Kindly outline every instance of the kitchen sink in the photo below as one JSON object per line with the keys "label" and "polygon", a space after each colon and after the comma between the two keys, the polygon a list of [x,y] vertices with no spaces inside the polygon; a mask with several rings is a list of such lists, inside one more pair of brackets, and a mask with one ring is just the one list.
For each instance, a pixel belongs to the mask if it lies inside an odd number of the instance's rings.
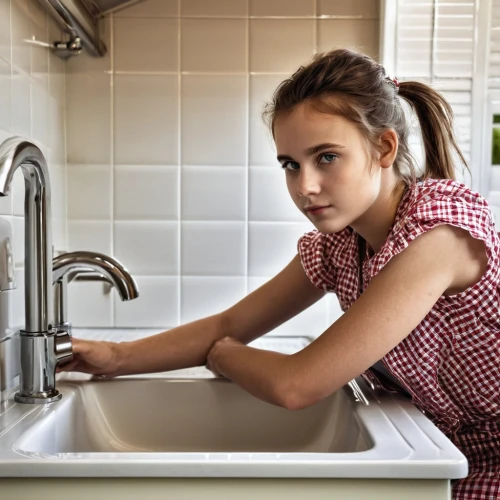
{"label": "kitchen sink", "polygon": [[[376,486],[385,500],[401,498],[449,498],[450,480],[467,475],[467,461],[457,448],[405,397],[382,392],[371,387],[360,377],[317,404],[297,411],[291,411],[260,400],[225,378],[216,377],[203,366],[170,372],[103,379],[83,374],[65,373],[58,375],[57,388],[62,392],[62,400],[50,404],[32,405],[17,403],[11,397],[0,410],[0,492],[18,491],[19,482],[29,477],[30,495],[22,482],[23,500],[39,497],[41,487],[51,490],[55,483],[45,482],[48,478],[73,480],[72,496],[82,487],[85,492],[94,487],[96,499],[106,497],[105,488],[115,488],[113,478],[134,479],[136,487],[143,491],[141,481],[161,480],[161,488],[182,484],[184,498],[199,498],[196,488],[212,487],[214,479],[258,481],[244,484],[260,498],[256,489],[269,486],[271,480],[302,479],[308,491],[314,478],[329,491],[356,491],[365,499]],[[259,339],[254,346],[292,353],[308,344],[308,338],[278,338]],[[89,332],[89,339],[132,339],[133,331],[107,330]],[[298,483],[278,483],[289,498],[303,497]],[[120,483],[120,495],[128,494],[126,483]],[[381,480],[388,481],[381,490]]]}

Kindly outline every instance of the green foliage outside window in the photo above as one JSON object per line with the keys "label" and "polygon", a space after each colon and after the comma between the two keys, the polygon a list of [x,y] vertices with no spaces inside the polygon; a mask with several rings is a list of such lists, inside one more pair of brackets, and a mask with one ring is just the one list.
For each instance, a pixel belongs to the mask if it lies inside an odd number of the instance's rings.
{"label": "green foliage outside window", "polygon": [[[492,132],[492,165],[500,165],[500,127],[493,127]],[[493,119],[493,123],[500,123],[500,115],[494,115]]]}

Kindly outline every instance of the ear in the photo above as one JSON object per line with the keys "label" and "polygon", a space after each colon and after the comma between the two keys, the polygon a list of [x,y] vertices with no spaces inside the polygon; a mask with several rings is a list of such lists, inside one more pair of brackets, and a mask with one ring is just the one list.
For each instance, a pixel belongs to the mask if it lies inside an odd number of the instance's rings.
{"label": "ear", "polygon": [[396,133],[393,129],[387,129],[380,137],[380,157],[379,159],[381,168],[389,168],[393,163],[396,157],[398,149],[398,137]]}

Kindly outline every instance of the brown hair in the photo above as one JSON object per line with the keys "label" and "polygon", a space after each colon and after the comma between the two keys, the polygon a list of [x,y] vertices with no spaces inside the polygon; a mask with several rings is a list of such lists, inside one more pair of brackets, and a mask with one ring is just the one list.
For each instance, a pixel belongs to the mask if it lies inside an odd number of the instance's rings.
{"label": "brown hair", "polygon": [[298,104],[307,102],[318,111],[340,115],[354,122],[365,135],[369,143],[376,152],[380,136],[386,129],[394,129],[398,136],[399,145],[394,167],[397,174],[408,185],[417,179],[416,164],[408,144],[409,129],[400,97],[407,101],[418,117],[425,151],[425,171],[421,178],[455,179],[455,163],[452,153],[454,149],[463,165],[468,169],[467,164],[457,144],[453,130],[453,115],[452,108],[443,96],[426,84],[415,81],[402,82],[398,84],[386,76],[385,69],[367,55],[347,49],[337,49],[314,57],[309,65],[300,67],[292,76],[281,83],[276,90],[270,103],[266,105],[263,115],[273,132],[277,116],[290,111]]}

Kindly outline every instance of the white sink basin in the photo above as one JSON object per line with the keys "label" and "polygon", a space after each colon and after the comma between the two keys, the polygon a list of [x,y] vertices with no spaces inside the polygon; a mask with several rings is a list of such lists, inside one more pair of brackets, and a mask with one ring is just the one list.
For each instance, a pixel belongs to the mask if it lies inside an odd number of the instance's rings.
{"label": "white sink basin", "polygon": [[353,402],[346,391],[341,391],[316,405],[302,410],[293,412],[264,402],[252,396],[233,383],[224,379],[189,380],[175,379],[118,379],[63,385],[64,397],[62,403],[47,407],[45,416],[32,426],[13,446],[22,453],[47,453],[51,454],[97,452],[206,452],[340,453],[365,451],[374,445],[357,421],[353,411]]}
{"label": "white sink basin", "polygon": [[150,379],[118,379],[60,386],[64,392],[63,402],[47,407],[46,415],[31,427],[13,446],[21,453],[46,453],[51,454],[97,452],[204,452],[341,453],[365,451],[374,445],[359,423],[353,411],[353,402],[346,391],[340,391],[315,406],[293,412],[264,402],[252,396],[233,383],[224,379],[172,380]]}

